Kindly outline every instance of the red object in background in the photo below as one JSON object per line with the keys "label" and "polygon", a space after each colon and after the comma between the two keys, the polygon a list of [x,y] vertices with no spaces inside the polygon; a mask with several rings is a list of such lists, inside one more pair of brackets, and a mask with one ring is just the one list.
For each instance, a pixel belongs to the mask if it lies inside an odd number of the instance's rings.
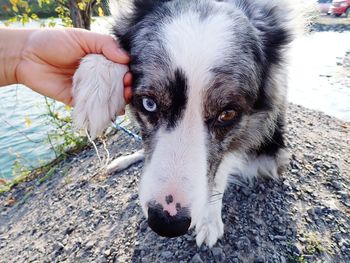
{"label": "red object in background", "polygon": [[346,16],[349,17],[350,17],[350,0],[333,0],[332,4],[329,11],[330,11],[331,14],[339,17],[340,16],[345,13]]}
{"label": "red object in background", "polygon": [[320,13],[331,14],[329,13],[332,2],[332,0],[319,0],[317,1],[318,3]]}

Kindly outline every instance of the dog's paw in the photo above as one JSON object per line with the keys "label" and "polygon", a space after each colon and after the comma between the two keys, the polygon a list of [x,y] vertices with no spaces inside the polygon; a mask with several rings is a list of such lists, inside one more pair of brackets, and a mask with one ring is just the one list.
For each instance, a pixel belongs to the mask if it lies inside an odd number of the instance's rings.
{"label": "dog's paw", "polygon": [[76,129],[87,129],[93,138],[101,134],[105,128],[107,128],[111,121],[115,119],[117,113],[122,111],[125,107],[124,92],[123,78],[128,69],[126,65],[117,64],[106,59],[104,56],[92,54],[84,57],[81,62],[73,78],[73,98],[74,102],[73,117],[73,122]]}
{"label": "dog's paw", "polygon": [[222,237],[224,232],[224,225],[222,221],[220,213],[219,214],[215,213],[216,214],[210,214],[206,217],[203,218],[196,226],[196,242],[198,247],[200,247],[201,246],[204,241],[210,249],[215,243],[216,243],[218,239]]}

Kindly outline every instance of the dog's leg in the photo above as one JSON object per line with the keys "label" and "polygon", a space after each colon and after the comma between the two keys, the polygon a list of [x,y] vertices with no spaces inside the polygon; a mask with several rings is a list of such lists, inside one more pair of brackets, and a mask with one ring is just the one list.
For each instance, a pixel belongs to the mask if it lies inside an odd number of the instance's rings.
{"label": "dog's leg", "polygon": [[230,178],[230,182],[240,184],[245,183],[250,184],[254,178],[261,176],[276,179],[278,178],[278,170],[285,164],[286,154],[284,150],[280,150],[276,156],[270,156],[262,155],[258,157],[249,155],[244,153],[234,152],[226,154],[221,163],[215,176],[214,184],[209,201],[209,207],[207,211],[203,212],[204,216],[199,221],[196,225],[196,240],[198,247],[204,242],[210,247],[214,245],[219,238],[222,237],[224,227],[221,216],[222,202],[223,195],[229,178]]}
{"label": "dog's leg", "polygon": [[212,196],[210,198],[209,202],[209,206],[205,216],[197,223],[196,228],[196,242],[199,247],[204,242],[211,248],[217,241],[217,240],[223,236],[224,230],[224,225],[221,218],[222,202],[223,192],[225,189],[225,187],[215,187],[212,192]]}
{"label": "dog's leg", "polygon": [[140,150],[132,154],[126,156],[122,156],[116,159],[110,163],[107,167],[107,173],[119,172],[127,168],[133,164],[138,162],[144,160],[144,151],[142,150]]}
{"label": "dog's leg", "polygon": [[111,121],[116,117],[117,113],[122,111],[125,107],[123,78],[128,69],[128,67],[124,65],[114,63],[108,60],[102,55],[91,54],[84,57],[81,62],[73,78],[73,97],[74,101],[73,118],[74,126],[79,129],[87,129],[90,133],[91,137],[93,138],[101,134],[105,128],[107,128]]}
{"label": "dog's leg", "polygon": [[203,214],[205,214],[201,219],[196,225],[196,242],[199,247],[204,241],[210,248],[217,242],[217,240],[223,236],[224,230],[224,226],[221,215],[222,205],[222,200],[227,183],[230,172],[231,167],[228,162],[223,161],[220,165],[214,179],[214,185],[211,191],[211,194],[209,198],[208,210]]}

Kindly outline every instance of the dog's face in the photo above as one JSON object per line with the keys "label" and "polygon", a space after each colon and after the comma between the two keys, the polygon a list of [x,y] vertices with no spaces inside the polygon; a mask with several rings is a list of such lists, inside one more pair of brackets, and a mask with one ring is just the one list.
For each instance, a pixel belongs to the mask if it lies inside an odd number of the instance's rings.
{"label": "dog's face", "polygon": [[[185,233],[190,223],[195,226],[207,208],[213,195],[222,194],[213,192],[214,180],[223,159],[226,153],[234,151],[245,151],[259,146],[268,129],[269,119],[268,109],[277,103],[279,94],[272,96],[261,87],[269,84],[266,67],[273,67],[274,59],[278,59],[280,51],[276,48],[269,62],[261,33],[243,11],[231,3],[212,1],[158,1],[158,6],[148,6],[149,12],[144,11],[133,16],[130,23],[123,32],[117,32],[122,44],[130,53],[132,57],[131,70],[134,76],[133,97],[131,109],[141,128],[146,156],[146,160],[140,187],[140,199],[143,210],[152,228],[161,235],[174,236]],[[283,46],[285,38],[278,39],[274,35],[276,44]],[[164,225],[159,222],[164,221],[170,222]]]}

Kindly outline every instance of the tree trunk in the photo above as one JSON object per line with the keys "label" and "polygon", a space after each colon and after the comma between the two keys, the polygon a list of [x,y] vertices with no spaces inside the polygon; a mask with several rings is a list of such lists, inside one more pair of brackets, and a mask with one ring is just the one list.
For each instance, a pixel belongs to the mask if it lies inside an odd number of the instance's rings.
{"label": "tree trunk", "polygon": [[96,2],[95,0],[88,3],[86,9],[84,10],[79,9],[77,2],[77,0],[70,0],[68,1],[68,5],[70,12],[70,16],[72,20],[73,26],[76,28],[83,28],[89,30],[90,30],[91,24],[92,9]]}

